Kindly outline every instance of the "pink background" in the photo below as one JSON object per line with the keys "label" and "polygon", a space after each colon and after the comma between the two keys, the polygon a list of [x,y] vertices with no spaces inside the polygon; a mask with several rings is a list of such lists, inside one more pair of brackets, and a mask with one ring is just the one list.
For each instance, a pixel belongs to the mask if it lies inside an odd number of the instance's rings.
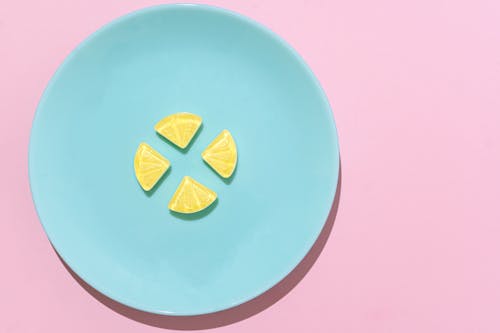
{"label": "pink background", "polygon": [[[340,136],[343,175],[340,205],[333,230],[323,251],[304,279],[283,298],[260,313],[230,325],[213,329],[219,332],[386,332],[500,332],[500,326],[500,62],[500,4],[498,0],[344,1],[221,1],[209,2],[244,14],[266,25],[286,39],[302,54],[322,83],[332,103]],[[108,308],[82,288],[66,270],[51,247],[38,221],[31,199],[27,174],[27,152],[31,122],[38,101],[47,82],[66,55],[89,34],[116,17],[160,1],[102,1],[76,0],[14,1],[0,0],[0,132],[2,185],[0,191],[0,332],[158,332],[165,330],[138,322]],[[162,326],[180,328],[173,321]]]}

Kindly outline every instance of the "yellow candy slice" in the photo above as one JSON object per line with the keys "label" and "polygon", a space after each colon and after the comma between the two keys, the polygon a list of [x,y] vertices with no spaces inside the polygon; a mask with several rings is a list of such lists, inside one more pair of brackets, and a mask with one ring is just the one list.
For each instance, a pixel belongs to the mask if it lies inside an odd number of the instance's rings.
{"label": "yellow candy slice", "polygon": [[134,162],[135,175],[139,183],[144,190],[147,191],[151,190],[167,170],[170,166],[170,162],[168,160],[146,143],[141,143],[138,148],[135,155]]}
{"label": "yellow candy slice", "polygon": [[223,130],[209,145],[203,152],[202,155],[203,160],[213,168],[218,174],[224,178],[230,178],[236,168],[237,160],[237,150],[236,145],[231,134],[228,130]]}
{"label": "yellow candy slice", "polygon": [[213,191],[199,183],[189,176],[185,176],[182,180],[176,191],[170,201],[168,207],[171,210],[180,213],[194,213],[203,210],[212,204],[217,199],[217,194]]}
{"label": "yellow candy slice", "polygon": [[202,122],[202,118],[196,115],[189,113],[177,113],[166,117],[160,121],[155,126],[155,130],[161,135],[179,147],[183,149],[187,147],[199,128]]}

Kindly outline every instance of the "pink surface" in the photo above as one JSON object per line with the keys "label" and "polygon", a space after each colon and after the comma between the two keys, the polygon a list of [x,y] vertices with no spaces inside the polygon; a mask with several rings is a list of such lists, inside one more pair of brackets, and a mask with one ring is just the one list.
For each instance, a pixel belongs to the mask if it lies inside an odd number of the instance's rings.
{"label": "pink surface", "polygon": [[[320,79],[333,105],[341,142],[343,181],[340,206],[332,233],[318,260],[302,281],[287,295],[269,308],[244,320],[213,330],[222,332],[357,332],[500,332],[500,208],[500,4],[497,0],[460,1],[440,0],[406,1],[386,0],[374,1],[221,1],[210,2],[242,13],[268,26],[290,42],[303,56]],[[38,221],[31,199],[27,174],[27,151],[31,121],[43,89],[60,62],[86,36],[115,17],[159,1],[46,0],[42,1],[1,1],[0,6],[0,142],[3,156],[0,171],[4,178],[0,192],[1,332],[159,332],[165,330],[140,323],[109,309],[84,290],[65,269],[52,249]]]}

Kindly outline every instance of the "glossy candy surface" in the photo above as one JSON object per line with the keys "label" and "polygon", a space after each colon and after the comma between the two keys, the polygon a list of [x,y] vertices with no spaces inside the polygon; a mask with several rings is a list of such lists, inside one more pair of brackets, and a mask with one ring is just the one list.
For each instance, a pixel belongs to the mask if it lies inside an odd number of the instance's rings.
{"label": "glossy candy surface", "polygon": [[164,157],[150,146],[145,143],[141,143],[138,148],[134,160],[134,165],[135,175],[141,187],[146,191],[151,190],[168,169],[170,166],[169,160]]}
{"label": "glossy candy surface", "polygon": [[166,117],[160,121],[155,126],[155,130],[161,135],[177,146],[183,149],[187,147],[198,130],[202,122],[202,118],[196,115],[189,113],[177,113]]}
{"label": "glossy candy surface", "polygon": [[203,160],[209,165],[223,178],[230,178],[236,168],[237,160],[237,148],[231,133],[227,130],[223,130],[209,145],[202,154]]}
{"label": "glossy candy surface", "polygon": [[185,176],[178,187],[171,200],[168,206],[170,210],[180,213],[184,213],[186,214],[198,212],[210,206],[217,198],[217,194],[205,186],[188,176]]}

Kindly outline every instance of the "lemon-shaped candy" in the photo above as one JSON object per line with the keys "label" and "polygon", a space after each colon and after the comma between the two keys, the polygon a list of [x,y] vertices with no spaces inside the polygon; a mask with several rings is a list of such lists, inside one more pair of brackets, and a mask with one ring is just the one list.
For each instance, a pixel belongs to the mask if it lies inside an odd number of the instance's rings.
{"label": "lemon-shaped candy", "polygon": [[218,174],[224,178],[230,178],[236,168],[237,160],[237,148],[231,133],[227,130],[223,130],[209,145],[203,152],[202,157],[205,162],[215,170]]}
{"label": "lemon-shaped candy", "polygon": [[146,143],[141,143],[138,148],[135,155],[134,162],[135,175],[139,183],[144,190],[147,191],[151,190],[154,186],[168,169],[170,166],[170,162],[168,160]]}
{"label": "lemon-shaped candy", "polygon": [[177,113],[166,117],[159,121],[155,126],[155,130],[162,136],[174,144],[183,149],[187,147],[199,128],[202,122],[202,118],[196,115],[189,113]]}
{"label": "lemon-shaped candy", "polygon": [[217,198],[217,194],[213,191],[186,175],[182,180],[176,191],[170,201],[168,207],[171,210],[180,213],[185,213],[185,214],[198,212],[210,206]]}

